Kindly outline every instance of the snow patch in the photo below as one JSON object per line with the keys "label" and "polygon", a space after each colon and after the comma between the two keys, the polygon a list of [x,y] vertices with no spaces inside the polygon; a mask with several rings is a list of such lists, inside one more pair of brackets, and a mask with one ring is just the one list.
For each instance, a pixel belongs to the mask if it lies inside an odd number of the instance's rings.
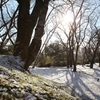
{"label": "snow patch", "polygon": [[98,67],[98,64],[94,64],[94,68],[92,69],[91,69],[85,65],[84,67],[80,65],[77,66],[77,72],[72,72],[72,70],[70,67],[69,69],[66,67],[47,68],[48,67],[41,68],[35,67],[34,69],[30,68],[30,71],[33,73],[38,74],[38,75],[50,80],[52,80],[59,83],[64,84],[66,86],[67,86],[71,87],[72,91],[72,95],[76,96],[74,95],[76,94],[82,98],[82,100],[100,100],[100,67]]}
{"label": "snow patch", "polygon": [[20,69],[18,70],[23,69],[20,67],[22,67],[24,63],[20,58],[19,56],[14,57],[16,56],[3,56],[1,57],[0,58],[0,65],[4,66],[5,67],[11,69]]}

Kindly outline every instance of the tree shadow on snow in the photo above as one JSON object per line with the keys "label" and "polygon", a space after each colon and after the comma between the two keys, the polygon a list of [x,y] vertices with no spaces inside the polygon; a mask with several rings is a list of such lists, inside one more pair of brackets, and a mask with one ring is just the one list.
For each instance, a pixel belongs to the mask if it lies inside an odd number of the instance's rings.
{"label": "tree shadow on snow", "polygon": [[[93,92],[93,89],[89,87],[88,86],[85,82],[84,79],[83,81],[81,77],[83,77],[85,80],[86,78],[89,84],[89,79],[87,79],[87,74],[83,73],[82,71],[72,72],[72,71],[68,69],[66,73],[66,84],[70,86],[71,86],[72,92],[71,90],[71,95],[75,96],[76,97],[81,98],[81,100],[94,100],[90,97],[88,96],[90,95],[95,98],[97,99],[95,100],[99,100],[100,98],[100,96]],[[87,91],[89,92],[86,92]]]}
{"label": "tree shadow on snow", "polygon": [[[32,67],[30,70],[31,72],[37,74],[39,74],[41,76],[46,76],[44,77],[48,76],[52,77],[56,75],[60,75],[58,74],[63,73],[64,70],[66,70],[66,66],[65,68],[57,67],[51,67],[53,68],[47,67],[39,67],[37,68],[37,67],[33,69]],[[51,79],[53,80],[58,79],[56,78],[58,77]],[[57,78],[59,78],[64,76],[61,76]]]}

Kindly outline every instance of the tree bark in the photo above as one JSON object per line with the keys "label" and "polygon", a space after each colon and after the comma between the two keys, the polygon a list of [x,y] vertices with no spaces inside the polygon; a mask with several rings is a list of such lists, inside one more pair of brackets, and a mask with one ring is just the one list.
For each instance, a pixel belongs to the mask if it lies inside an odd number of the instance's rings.
{"label": "tree bark", "polygon": [[93,53],[93,56],[91,61],[90,62],[90,68],[93,68],[94,61],[96,56],[97,51],[99,46],[99,42],[98,42]]}
{"label": "tree bark", "polygon": [[74,65],[73,72],[76,72],[77,70],[76,65],[77,67],[77,60],[79,47],[77,47],[75,56],[74,61]]}
{"label": "tree bark", "polygon": [[39,14],[43,5],[42,3],[44,2],[41,0],[36,0],[35,6],[31,14],[29,13],[30,9],[30,0],[22,0],[20,1],[19,2],[19,7],[18,22],[17,21],[18,30],[16,42],[14,47],[14,51],[13,55],[15,56],[19,56],[25,61],[27,57],[28,50],[30,42],[34,27],[35,27]]}
{"label": "tree bark", "polygon": [[40,50],[41,44],[41,39],[44,34],[44,28],[46,15],[48,10],[48,6],[49,0],[47,0],[44,2],[44,6],[39,16],[39,18],[38,23],[36,28],[35,33],[34,39],[33,39],[28,51],[28,55],[26,61],[25,62],[24,69],[28,70],[29,66],[35,59],[37,55],[39,50]]}
{"label": "tree bark", "polygon": [[93,69],[93,67],[94,61],[91,61],[90,64],[90,68]]}

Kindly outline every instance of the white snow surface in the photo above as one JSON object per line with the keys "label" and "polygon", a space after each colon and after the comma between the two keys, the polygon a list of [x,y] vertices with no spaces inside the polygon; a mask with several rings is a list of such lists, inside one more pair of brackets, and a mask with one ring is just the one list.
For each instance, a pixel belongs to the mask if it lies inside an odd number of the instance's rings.
{"label": "white snow surface", "polygon": [[99,68],[97,62],[95,65],[94,63],[94,68],[92,69],[88,68],[90,67],[86,65],[84,67],[80,65],[77,65],[77,72],[73,72],[71,68],[67,69],[69,68],[63,67],[53,67],[47,68],[49,67],[38,68],[40,67],[30,68],[30,70],[31,72],[43,77],[50,80],[63,84],[66,86],[72,87],[71,88],[73,93],[74,90],[76,94],[77,93],[81,98],[78,100],[100,100],[100,66]]}
{"label": "white snow surface", "polygon": [[24,63],[20,58],[19,56],[13,57],[15,56],[10,56],[0,55],[0,65],[1,65],[11,70],[11,69],[22,70],[23,70],[22,65],[23,67]]}

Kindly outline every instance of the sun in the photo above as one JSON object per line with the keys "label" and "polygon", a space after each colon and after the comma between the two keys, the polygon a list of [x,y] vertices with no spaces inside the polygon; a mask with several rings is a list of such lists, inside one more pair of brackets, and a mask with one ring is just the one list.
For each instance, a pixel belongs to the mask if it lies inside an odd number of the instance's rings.
{"label": "sun", "polygon": [[73,14],[69,11],[63,15],[62,18],[62,24],[67,26],[67,27],[72,24],[73,20]]}

